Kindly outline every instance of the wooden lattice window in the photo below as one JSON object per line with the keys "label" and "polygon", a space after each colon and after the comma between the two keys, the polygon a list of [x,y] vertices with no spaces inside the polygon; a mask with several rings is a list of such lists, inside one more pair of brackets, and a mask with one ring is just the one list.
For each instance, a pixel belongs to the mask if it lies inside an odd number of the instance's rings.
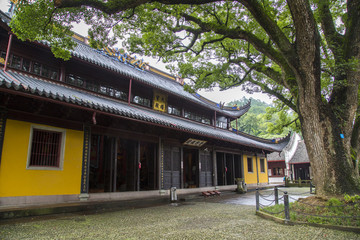
{"label": "wooden lattice window", "polygon": [[29,158],[28,165],[29,167],[52,168],[60,168],[61,166],[63,156],[62,151],[63,153],[63,144],[64,132],[38,128],[32,128],[31,140],[30,145],[31,143],[31,148],[29,154]]}

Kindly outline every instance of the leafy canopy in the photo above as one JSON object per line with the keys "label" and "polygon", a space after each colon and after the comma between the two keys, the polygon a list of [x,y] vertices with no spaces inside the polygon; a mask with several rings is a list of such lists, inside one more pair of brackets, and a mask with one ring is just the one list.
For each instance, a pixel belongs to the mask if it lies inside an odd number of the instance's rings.
{"label": "leafy canopy", "polygon": [[[243,132],[256,136],[263,138],[272,139],[286,136],[290,130],[300,132],[300,125],[298,121],[297,116],[293,111],[291,111],[286,107],[279,109],[280,104],[271,105],[256,99],[250,98],[251,102],[251,107],[248,112],[244,115],[238,120],[231,123],[232,128],[237,129]],[[230,102],[228,105],[231,106],[241,106],[247,103],[249,101],[244,96],[242,99]]]}
{"label": "leafy canopy", "polygon": [[[91,45],[97,48],[113,44],[118,40],[132,53],[149,56],[159,57],[166,63],[173,63],[168,66],[170,70],[190,80],[192,89],[209,88],[216,86],[225,89],[242,84],[244,90],[250,93],[259,89],[263,92],[278,98],[279,109],[288,108],[298,113],[297,105],[298,89],[295,83],[295,76],[283,53],[288,48],[291,53],[290,44],[296,44],[296,37],[295,27],[287,1],[283,0],[243,1],[213,1],[209,0],[185,1],[181,5],[176,1],[137,1],[115,0],[104,1],[66,0],[32,0],[28,1],[20,1],[11,25],[14,32],[21,40],[49,40],[55,57],[70,59],[69,51],[75,46],[70,37],[72,24],[82,21],[91,26],[89,33]],[[350,64],[346,61],[336,65],[331,43],[321,40],[321,67],[323,71],[321,85],[323,101],[329,101],[334,82],[334,75],[336,68],[341,68]],[[338,32],[344,31],[347,14],[345,1],[326,1],[312,0],[311,7],[320,28],[324,13],[322,7],[328,7]],[[355,59],[351,64],[357,67]]]}

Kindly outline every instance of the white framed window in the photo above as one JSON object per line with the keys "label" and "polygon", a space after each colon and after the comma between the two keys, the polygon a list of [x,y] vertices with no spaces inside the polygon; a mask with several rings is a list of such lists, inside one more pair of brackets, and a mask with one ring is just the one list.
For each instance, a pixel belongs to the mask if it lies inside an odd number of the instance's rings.
{"label": "white framed window", "polygon": [[65,148],[66,130],[57,128],[37,125],[32,125],[29,140],[28,154],[27,163],[27,169],[48,170],[62,170],[63,168],[64,154]]}

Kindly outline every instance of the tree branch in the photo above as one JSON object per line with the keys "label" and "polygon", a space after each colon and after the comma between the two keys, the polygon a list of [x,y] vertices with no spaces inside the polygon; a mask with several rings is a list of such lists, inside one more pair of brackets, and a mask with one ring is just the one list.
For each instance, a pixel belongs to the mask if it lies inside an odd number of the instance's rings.
{"label": "tree branch", "polygon": [[249,59],[240,57],[235,59],[230,59],[229,62],[237,64],[241,62],[245,63],[249,68],[253,68],[254,69],[258,72],[262,73],[274,81],[278,84],[284,87],[289,90],[292,94],[294,94],[291,87],[281,73],[276,71],[273,69],[264,65],[265,64],[259,63],[252,63]]}
{"label": "tree branch", "polygon": [[255,19],[263,28],[266,31],[270,38],[276,45],[280,50],[284,57],[287,59],[288,63],[292,63],[296,55],[295,50],[293,46],[289,41],[283,32],[279,27],[275,21],[269,17],[264,8],[261,6],[260,1],[256,0],[236,0],[240,3],[247,8]]}
{"label": "tree branch", "polygon": [[330,10],[329,5],[329,1],[327,0],[320,0],[322,1],[318,1],[318,7],[320,14],[321,25],[324,32],[325,37],[328,44],[336,59],[337,57],[338,59],[340,53],[339,52],[342,48],[342,46],[344,39],[342,35],[337,32],[335,26]]}
{"label": "tree branch", "polygon": [[229,28],[222,25],[218,25],[216,24],[203,22],[201,19],[184,13],[180,14],[185,20],[190,21],[195,23],[202,29],[207,32],[212,31],[216,33],[224,36],[231,39],[239,39],[244,40],[248,42],[254,46],[258,51],[264,54],[279,65],[285,68],[290,69],[290,68],[286,61],[280,53],[276,50],[257,37],[252,33],[248,31],[243,30],[238,27],[236,28]]}
{"label": "tree branch", "polygon": [[180,4],[179,1],[175,0],[110,0],[106,1],[98,0],[55,0],[54,3],[57,8],[70,8],[86,6],[97,9],[109,15],[113,14],[142,5],[148,3],[152,3],[157,2],[168,5],[183,4],[187,4],[198,5],[215,2],[217,2],[220,0],[182,0]]}

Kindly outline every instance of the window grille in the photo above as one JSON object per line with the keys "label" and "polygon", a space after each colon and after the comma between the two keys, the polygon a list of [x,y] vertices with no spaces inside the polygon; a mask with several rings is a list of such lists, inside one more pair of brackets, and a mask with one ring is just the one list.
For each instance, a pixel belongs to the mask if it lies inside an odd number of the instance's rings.
{"label": "window grille", "polygon": [[29,166],[52,167],[59,167],[60,159],[61,143],[62,133],[60,132],[51,131],[39,129],[33,129],[31,146],[30,161]]}

